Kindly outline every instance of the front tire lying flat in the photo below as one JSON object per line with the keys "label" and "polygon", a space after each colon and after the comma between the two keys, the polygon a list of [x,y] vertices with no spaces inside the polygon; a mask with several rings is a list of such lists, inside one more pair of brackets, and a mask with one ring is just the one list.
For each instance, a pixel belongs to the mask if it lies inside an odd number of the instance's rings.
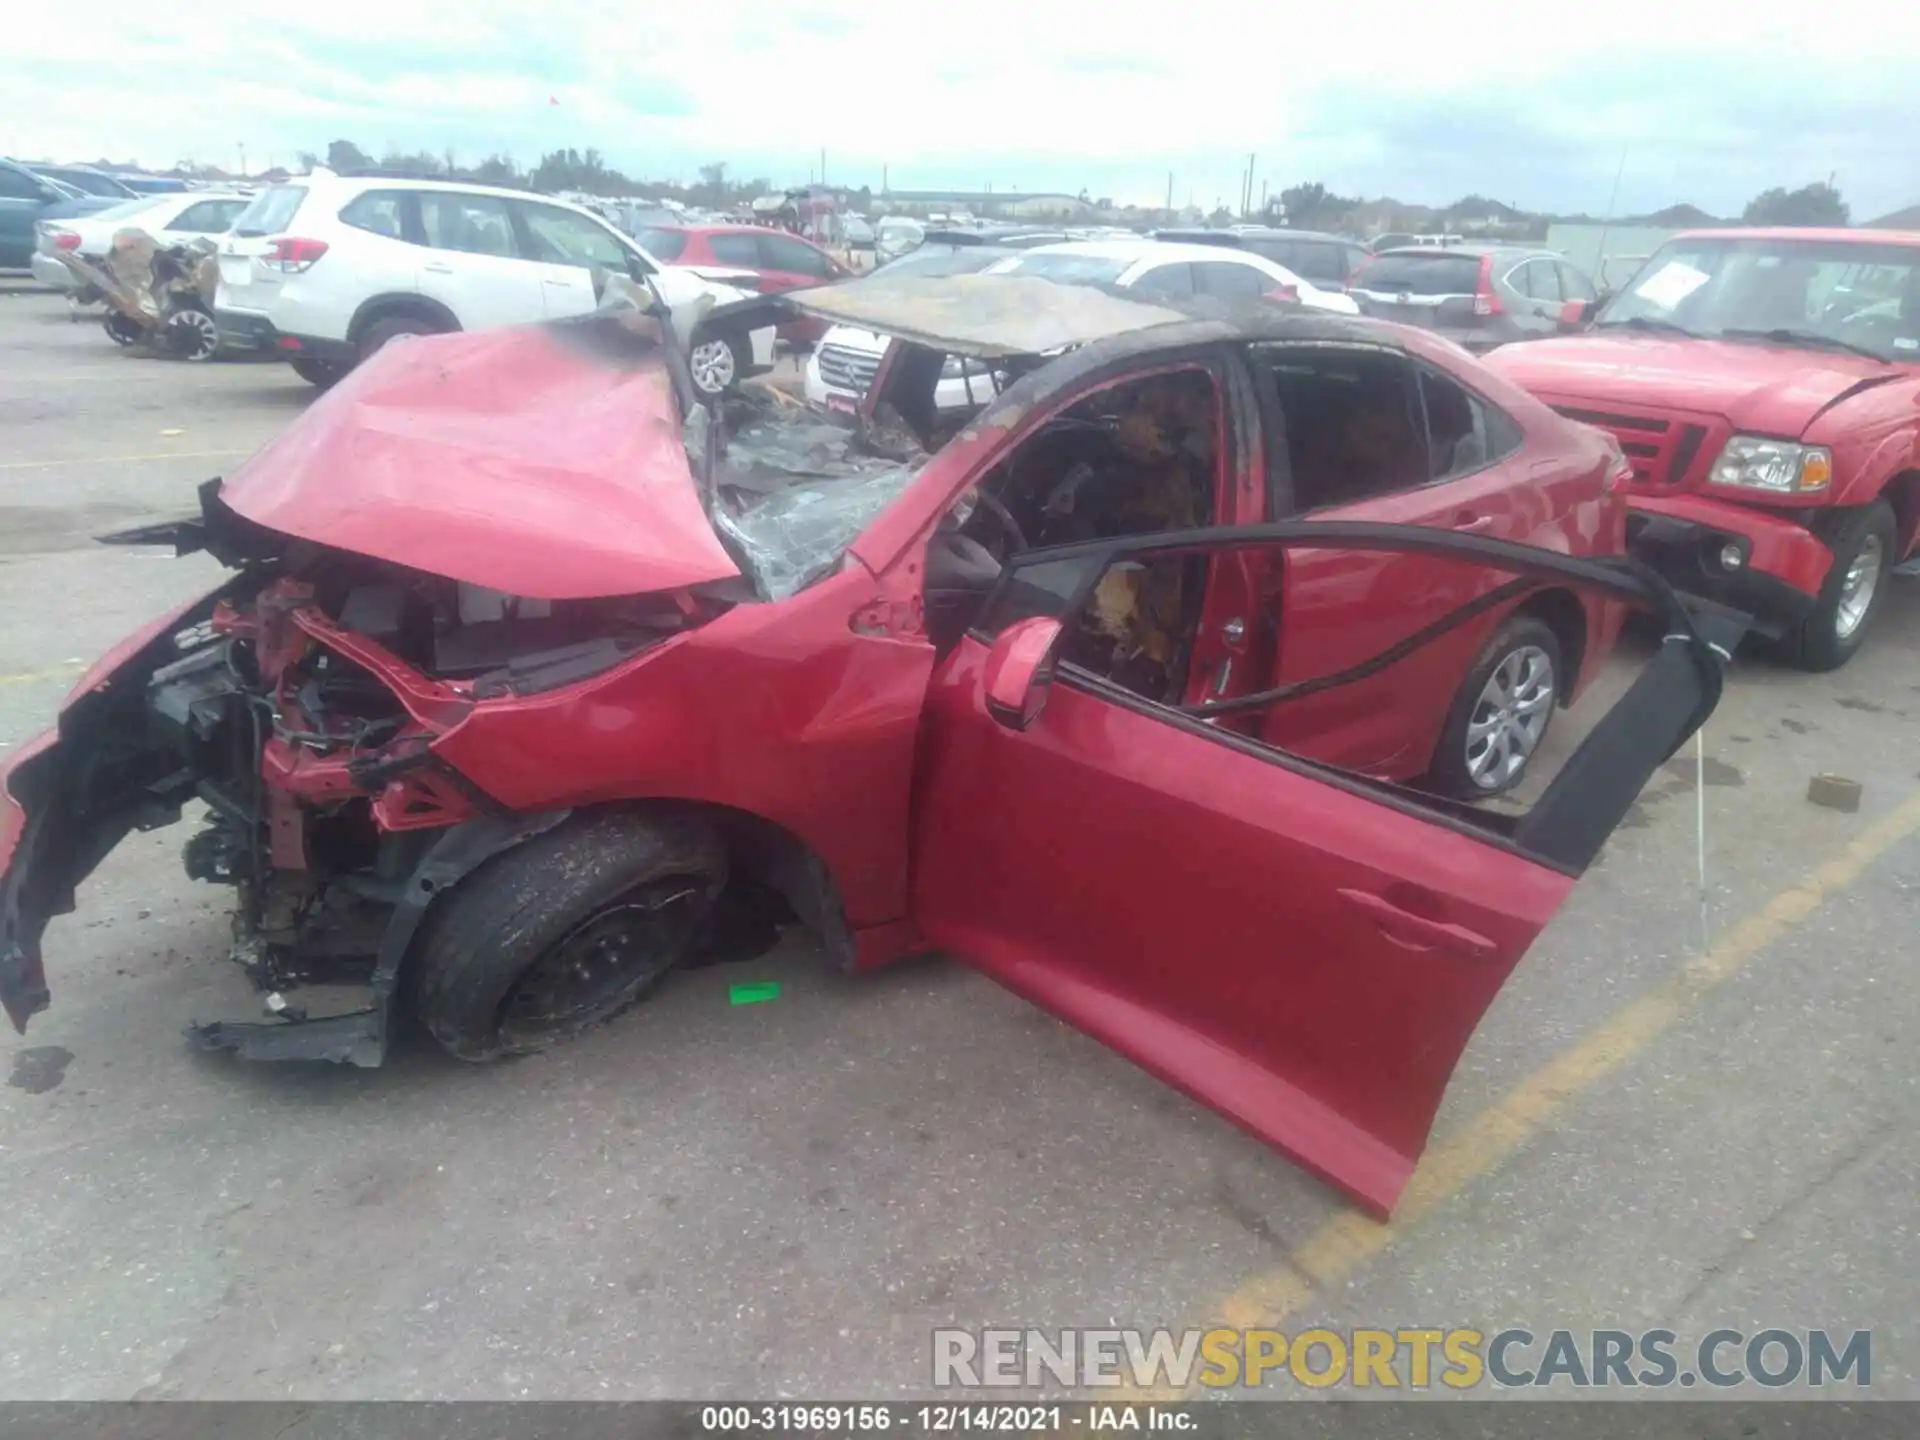
{"label": "front tire lying flat", "polygon": [[436,905],[416,963],[413,1000],[421,1021],[445,1049],[460,1059],[478,1062],[545,1049],[615,1015],[652,992],[683,959],[725,882],[726,853],[709,830],[692,817],[606,812],[579,817],[489,860]]}

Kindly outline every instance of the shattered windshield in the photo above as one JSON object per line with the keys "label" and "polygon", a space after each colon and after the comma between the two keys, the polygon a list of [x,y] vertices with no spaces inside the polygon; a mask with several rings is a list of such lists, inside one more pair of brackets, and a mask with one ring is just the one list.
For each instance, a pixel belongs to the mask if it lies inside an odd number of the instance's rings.
{"label": "shattered windshield", "polygon": [[727,401],[718,423],[691,425],[687,442],[697,470],[707,443],[712,443],[711,522],[763,600],[784,600],[832,572],[853,540],[910,485],[929,455],[904,425],[879,422],[869,425],[812,408],[770,387],[754,387]]}
{"label": "shattered windshield", "polygon": [[1597,325],[1678,331],[1702,337],[1773,340],[1778,343],[1861,352],[1880,359],[1920,363],[1920,247],[1896,244],[1729,237],[1678,239],[1659,250],[1598,316]]}

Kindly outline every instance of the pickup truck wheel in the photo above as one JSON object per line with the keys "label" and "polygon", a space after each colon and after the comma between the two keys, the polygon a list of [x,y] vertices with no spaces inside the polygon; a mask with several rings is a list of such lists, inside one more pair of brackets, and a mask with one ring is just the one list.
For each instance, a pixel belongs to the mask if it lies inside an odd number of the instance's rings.
{"label": "pickup truck wheel", "polygon": [[1885,500],[1877,500],[1868,506],[1837,512],[1823,535],[1834,557],[1811,614],[1786,638],[1786,658],[1798,668],[1815,672],[1833,671],[1846,663],[1859,648],[1886,587],[1885,582],[1894,557],[1896,530],[1893,512]]}
{"label": "pickup truck wheel", "polygon": [[689,353],[689,366],[696,390],[705,398],[717,397],[732,388],[751,366],[751,356],[743,337],[727,335],[708,334],[696,340]]}
{"label": "pickup truck wheel", "polygon": [[1548,730],[1559,698],[1562,648],[1552,628],[1536,616],[1520,615],[1506,620],[1470,668],[1450,708],[1429,775],[1429,783],[1439,792],[1465,800],[1484,799],[1513,788],[1523,779]]}
{"label": "pickup truck wheel", "polygon": [[465,879],[432,913],[417,961],[413,991],[416,1013],[437,1042],[459,1059],[481,1062],[543,1049],[613,1016],[645,997],[683,960],[725,882],[726,853],[711,832],[692,818],[611,812],[576,819],[501,854]]}

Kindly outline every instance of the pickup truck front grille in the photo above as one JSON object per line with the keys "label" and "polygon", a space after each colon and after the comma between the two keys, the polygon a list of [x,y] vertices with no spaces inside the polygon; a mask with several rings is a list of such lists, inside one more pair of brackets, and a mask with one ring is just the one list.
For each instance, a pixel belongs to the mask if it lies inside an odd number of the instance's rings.
{"label": "pickup truck front grille", "polygon": [[1615,437],[1629,461],[1636,484],[1657,490],[1684,486],[1707,438],[1708,426],[1657,417],[1558,405],[1553,407],[1562,417],[1606,430]]}
{"label": "pickup truck front grille", "polygon": [[830,344],[819,347],[818,357],[821,379],[831,388],[864,395],[874,379],[881,357],[861,350]]}

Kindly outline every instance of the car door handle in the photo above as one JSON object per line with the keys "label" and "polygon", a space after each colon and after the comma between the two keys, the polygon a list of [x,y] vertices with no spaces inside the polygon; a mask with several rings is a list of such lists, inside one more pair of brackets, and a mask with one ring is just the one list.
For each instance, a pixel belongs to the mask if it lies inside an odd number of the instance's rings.
{"label": "car door handle", "polygon": [[1490,958],[1496,951],[1493,941],[1465,927],[1434,920],[1403,909],[1381,896],[1363,891],[1344,888],[1335,891],[1340,899],[1366,916],[1387,940],[1403,948],[1418,951],[1438,950],[1472,959]]}
{"label": "car door handle", "polygon": [[453,267],[445,264],[430,263],[422,266],[422,269],[428,273],[450,275],[454,273]]}
{"label": "car door handle", "polygon": [[1472,515],[1468,514],[1457,518],[1452,528],[1458,532],[1469,533],[1481,533],[1489,530],[1494,526],[1495,517],[1488,515]]}
{"label": "car door handle", "polygon": [[544,284],[558,288],[574,288],[572,281],[564,278],[548,277],[544,277]]}

